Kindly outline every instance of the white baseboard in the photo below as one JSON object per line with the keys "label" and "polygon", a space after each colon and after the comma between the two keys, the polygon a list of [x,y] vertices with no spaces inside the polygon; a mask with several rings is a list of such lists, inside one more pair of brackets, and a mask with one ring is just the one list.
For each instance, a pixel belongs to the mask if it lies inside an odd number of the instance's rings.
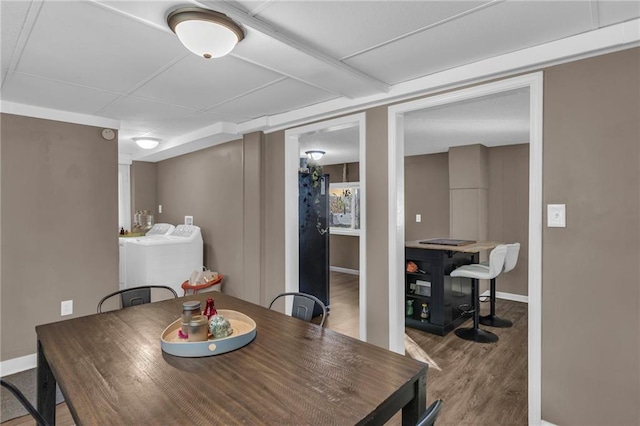
{"label": "white baseboard", "polygon": [[2,377],[20,372],[34,368],[37,366],[37,355],[36,353],[25,356],[11,359],[0,362],[0,377]]}
{"label": "white baseboard", "polygon": [[[496,291],[496,298],[524,303],[528,303],[528,296]],[[491,291],[487,290],[480,295],[482,297],[488,297],[490,296],[490,292]]]}
{"label": "white baseboard", "polygon": [[334,266],[330,266],[330,271],[338,272],[355,275],[359,275],[359,270],[357,270],[345,268]]}
{"label": "white baseboard", "polygon": [[544,420],[541,420],[541,426],[556,426],[555,424],[548,422]]}

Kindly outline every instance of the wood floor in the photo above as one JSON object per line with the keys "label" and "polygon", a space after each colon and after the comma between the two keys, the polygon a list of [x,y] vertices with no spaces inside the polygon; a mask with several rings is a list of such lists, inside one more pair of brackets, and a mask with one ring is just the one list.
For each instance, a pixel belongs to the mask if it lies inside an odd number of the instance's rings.
{"label": "wood floor", "polygon": [[[527,335],[528,321],[526,304],[502,300],[497,300],[497,311],[500,316],[514,321],[512,329],[489,329],[500,337],[496,344],[478,344],[459,339],[453,332],[443,337],[409,328],[405,332],[428,353],[443,371],[429,369],[427,380],[427,404],[436,399],[444,399],[444,405],[436,425],[527,425]],[[359,332],[358,285],[358,276],[335,272],[331,272],[331,287],[330,291],[331,311],[325,323],[326,327],[356,338]],[[74,423],[65,403],[57,405],[56,424],[66,426]],[[2,424],[8,426],[36,425],[28,415]],[[387,425],[401,425],[401,415],[396,415]],[[488,310],[488,303],[483,303],[482,312]],[[467,321],[462,327],[471,327],[471,321]]]}

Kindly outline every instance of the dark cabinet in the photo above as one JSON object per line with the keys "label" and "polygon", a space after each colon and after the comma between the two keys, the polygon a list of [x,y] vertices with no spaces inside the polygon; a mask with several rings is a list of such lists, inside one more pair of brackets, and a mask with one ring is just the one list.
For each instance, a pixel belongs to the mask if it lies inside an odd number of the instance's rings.
{"label": "dark cabinet", "polygon": [[[472,303],[472,288],[471,281],[467,279],[452,279],[449,275],[455,268],[467,264],[478,262],[478,253],[466,253],[446,250],[406,248],[405,253],[406,262],[411,261],[417,265],[418,272],[406,272],[405,279],[405,302],[413,299],[413,314],[407,317],[407,308],[405,303],[405,325],[440,335],[446,334],[470,318],[462,315],[459,306]],[[420,315],[423,303],[428,304],[429,318],[425,320]]]}

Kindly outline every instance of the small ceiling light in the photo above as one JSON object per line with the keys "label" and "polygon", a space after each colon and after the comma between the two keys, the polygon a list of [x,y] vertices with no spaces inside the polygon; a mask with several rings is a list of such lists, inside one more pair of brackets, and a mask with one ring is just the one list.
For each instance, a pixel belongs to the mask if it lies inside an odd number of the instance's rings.
{"label": "small ceiling light", "polygon": [[133,139],[139,147],[143,148],[144,149],[152,149],[156,148],[159,144],[161,140],[156,138],[144,137],[136,137],[138,138],[133,138]]}
{"label": "small ceiling light", "polygon": [[307,154],[308,158],[312,160],[316,160],[316,161],[321,159],[325,153],[325,151],[319,150],[311,150],[304,152]]}
{"label": "small ceiling light", "polygon": [[196,8],[182,8],[172,11],[167,18],[167,22],[172,31],[176,34],[184,46],[193,53],[206,59],[222,57],[231,52],[237,43],[244,39],[244,32],[239,26],[224,14],[206,9]]}

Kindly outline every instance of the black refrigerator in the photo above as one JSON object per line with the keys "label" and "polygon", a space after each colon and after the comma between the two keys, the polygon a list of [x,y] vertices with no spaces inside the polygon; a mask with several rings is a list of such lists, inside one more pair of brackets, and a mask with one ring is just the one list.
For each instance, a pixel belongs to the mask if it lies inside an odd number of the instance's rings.
{"label": "black refrigerator", "polygon": [[[308,293],[317,297],[325,304],[328,311],[330,307],[329,295],[329,174],[313,175],[313,168],[311,173],[299,172],[299,286],[300,292]],[[323,311],[316,305],[314,312],[314,316],[320,315]]]}

